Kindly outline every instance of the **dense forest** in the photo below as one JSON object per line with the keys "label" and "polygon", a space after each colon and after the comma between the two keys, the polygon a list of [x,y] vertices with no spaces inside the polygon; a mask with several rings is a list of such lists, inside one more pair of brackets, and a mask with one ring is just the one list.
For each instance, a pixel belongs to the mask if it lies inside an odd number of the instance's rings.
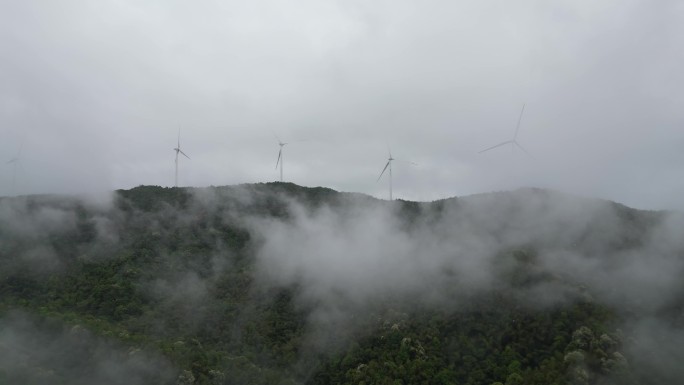
{"label": "dense forest", "polygon": [[0,198],[0,384],[509,384],[675,384],[684,379],[684,286],[680,279],[684,270],[684,218],[677,213],[640,211],[611,202],[534,189],[476,195],[426,203],[378,200],[364,195],[279,183],[202,188],[169,188],[143,186],[102,197],[32,196]]}

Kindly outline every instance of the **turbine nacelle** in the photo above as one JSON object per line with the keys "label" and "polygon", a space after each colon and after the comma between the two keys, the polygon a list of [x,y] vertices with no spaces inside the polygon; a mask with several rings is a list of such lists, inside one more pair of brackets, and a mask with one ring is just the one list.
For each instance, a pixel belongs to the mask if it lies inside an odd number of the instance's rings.
{"label": "turbine nacelle", "polygon": [[186,157],[186,158],[190,159],[190,157],[183,152],[180,148],[175,148],[173,149],[176,153],[177,156],[179,153]]}

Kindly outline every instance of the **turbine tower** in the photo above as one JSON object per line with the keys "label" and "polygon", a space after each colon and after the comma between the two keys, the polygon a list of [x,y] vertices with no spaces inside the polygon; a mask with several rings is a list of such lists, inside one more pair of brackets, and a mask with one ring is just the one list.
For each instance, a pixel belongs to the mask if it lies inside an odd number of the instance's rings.
{"label": "turbine tower", "polygon": [[389,155],[388,160],[386,164],[376,182],[378,182],[381,178],[387,169],[389,168],[389,200],[391,201],[393,200],[392,191],[392,169],[391,164],[394,159],[391,154],[391,150],[387,150],[389,151]]}
{"label": "turbine tower", "polygon": [[187,158],[190,159],[181,149],[180,146],[180,128],[178,131],[178,138],[177,147],[173,149],[176,153],[175,158],[175,182],[174,187],[178,187],[178,166],[179,154],[181,154]]}
{"label": "turbine tower", "polygon": [[283,182],[283,162],[284,164],[283,155],[283,147],[289,143],[282,142],[276,135],[280,148],[276,165],[276,169],[277,169],[279,164],[280,166],[280,182]]}
{"label": "turbine tower", "polygon": [[522,150],[528,155],[531,156],[531,154],[520,145],[517,140],[517,136],[519,131],[521,121],[525,108],[525,104],[523,104],[518,121],[514,135],[513,139],[505,141],[491,147],[490,147],[478,152],[483,153],[496,148],[509,144],[511,144],[511,148],[514,149],[516,146]]}

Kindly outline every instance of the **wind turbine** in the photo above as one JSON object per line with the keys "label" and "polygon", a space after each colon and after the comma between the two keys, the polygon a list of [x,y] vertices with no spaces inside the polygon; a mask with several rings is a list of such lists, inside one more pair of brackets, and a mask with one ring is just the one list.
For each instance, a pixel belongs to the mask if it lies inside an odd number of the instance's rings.
{"label": "wind turbine", "polygon": [[178,187],[178,166],[179,154],[181,154],[187,158],[190,159],[181,149],[180,146],[180,128],[178,131],[178,142],[177,147],[173,149],[176,153],[175,158],[175,187]]}
{"label": "wind turbine", "polygon": [[521,121],[525,108],[525,104],[523,104],[516,128],[514,136],[512,140],[508,140],[493,146],[478,152],[483,153],[496,148],[509,144],[511,144],[513,150],[516,146],[522,150],[528,155],[531,156],[531,154],[520,145],[517,140],[517,136],[519,131]]}
{"label": "wind turbine", "polygon": [[391,201],[393,200],[392,193],[392,169],[391,164],[394,159],[391,154],[391,150],[388,149],[389,155],[387,162],[380,175],[376,181],[377,182],[379,181],[387,169],[389,168],[389,200]]}
{"label": "wind turbine", "polygon": [[289,143],[282,142],[278,136],[276,135],[280,148],[276,165],[276,169],[277,169],[279,164],[280,166],[280,182],[283,182],[283,162],[284,164],[283,155],[283,147]]}
{"label": "wind turbine", "polygon": [[7,163],[9,165],[11,164],[13,168],[12,187],[12,191],[13,195],[16,195],[16,187],[17,167],[19,166],[20,162],[20,158],[23,146],[23,143],[22,143],[15,157],[9,160]]}

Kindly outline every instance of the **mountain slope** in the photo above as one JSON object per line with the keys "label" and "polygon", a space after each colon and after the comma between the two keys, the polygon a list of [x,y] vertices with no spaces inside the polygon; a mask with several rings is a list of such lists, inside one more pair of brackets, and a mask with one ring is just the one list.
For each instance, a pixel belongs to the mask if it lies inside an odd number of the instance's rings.
{"label": "mountain slope", "polygon": [[[529,189],[428,202],[382,201],[363,195],[279,183],[191,189],[145,186],[116,192],[106,201],[47,196],[0,198],[0,358],[0,383],[123,383],[225,383],[372,383],[505,384],[626,383],[655,384],[678,381],[681,352],[684,289],[678,278],[683,269],[680,215],[636,210],[610,202],[580,198],[545,190]],[[65,348],[73,352],[71,361],[63,359]]]}

